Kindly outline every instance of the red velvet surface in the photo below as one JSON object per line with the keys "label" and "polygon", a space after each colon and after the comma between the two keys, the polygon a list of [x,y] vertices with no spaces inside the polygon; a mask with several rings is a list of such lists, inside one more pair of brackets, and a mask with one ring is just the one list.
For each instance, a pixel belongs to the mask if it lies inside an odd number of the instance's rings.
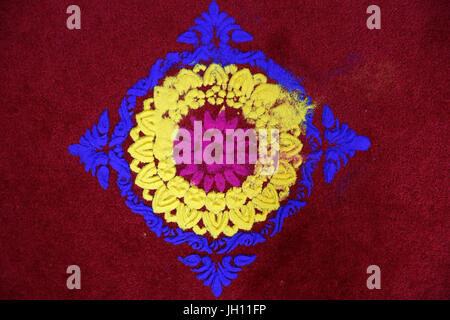
{"label": "red velvet surface", "polygon": [[[238,45],[241,50],[259,49],[293,74],[304,78],[303,86],[316,103],[330,105],[338,119],[347,123],[359,134],[368,136],[373,144],[369,151],[357,153],[331,184],[324,184],[320,166],[314,175],[316,184],[306,207],[298,214],[285,220],[284,230],[263,244],[235,252],[258,254],[255,262],[244,269],[229,287],[225,287],[220,299],[421,299],[450,297],[448,173],[448,56],[449,1],[249,1],[219,1],[220,9],[230,14],[242,28],[254,36],[254,41]],[[146,75],[154,62],[171,51],[186,50],[189,46],[176,43],[177,36],[192,26],[195,18],[208,9],[209,1],[96,1],[78,0],[82,15],[82,30],[69,31],[66,27],[68,1],[1,1],[0,22],[2,38],[1,77],[1,203],[0,298],[43,299],[210,299],[215,297],[177,257],[194,253],[187,245],[173,246],[150,232],[143,218],[127,208],[113,181],[106,192],[67,150],[95,122],[106,107],[115,126],[119,105],[128,88]],[[82,274],[82,290],[67,290],[66,285],[66,267],[73,264],[80,265]],[[381,6],[381,30],[368,30],[366,9],[371,3]],[[368,290],[366,268],[373,263],[381,267],[381,290]]]}

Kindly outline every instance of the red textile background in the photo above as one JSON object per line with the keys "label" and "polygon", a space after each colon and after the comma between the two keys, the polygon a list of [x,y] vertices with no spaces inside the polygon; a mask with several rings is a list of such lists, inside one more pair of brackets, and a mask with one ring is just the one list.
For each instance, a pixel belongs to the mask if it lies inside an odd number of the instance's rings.
{"label": "red textile background", "polygon": [[[298,214],[285,220],[284,230],[263,244],[241,251],[259,256],[223,292],[220,299],[401,299],[450,298],[448,140],[449,12],[448,1],[234,1],[219,1],[219,8],[231,15],[242,28],[254,36],[254,41],[239,45],[242,50],[261,50],[290,72],[305,79],[302,85],[317,104],[330,104],[338,119],[347,123],[358,133],[370,137],[372,145],[368,152],[359,152],[329,185],[324,184],[320,166],[315,173],[315,185],[307,206]],[[106,192],[67,150],[95,122],[106,107],[115,126],[119,105],[128,88],[147,75],[154,62],[169,52],[190,49],[187,45],[176,43],[177,36],[192,26],[195,18],[208,9],[209,1],[96,1],[74,0],[81,8],[82,30],[69,31],[66,27],[66,9],[73,1],[1,1],[0,22],[2,38],[1,74],[2,146],[1,150],[0,298],[41,299],[212,299],[213,295],[177,257],[194,253],[187,245],[173,246],[150,232],[143,218],[127,208],[113,181]],[[66,289],[66,267],[73,264],[80,265],[82,272],[82,290]],[[367,290],[366,267],[373,264],[381,266],[382,290]],[[371,3],[381,6],[381,30],[368,30],[366,9]]]}

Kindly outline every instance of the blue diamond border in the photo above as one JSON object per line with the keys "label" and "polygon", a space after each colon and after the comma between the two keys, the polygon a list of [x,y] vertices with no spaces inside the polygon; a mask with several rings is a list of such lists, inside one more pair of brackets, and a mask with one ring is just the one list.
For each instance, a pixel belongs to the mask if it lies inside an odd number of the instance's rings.
{"label": "blue diamond border", "polygon": [[[313,110],[308,113],[306,119],[306,138],[311,150],[301,168],[302,178],[297,186],[295,197],[278,209],[274,217],[270,218],[260,232],[239,232],[231,237],[224,237],[209,242],[207,238],[178,228],[174,229],[165,224],[163,220],[132,191],[132,179],[130,167],[124,157],[123,144],[134,124],[132,119],[137,97],[144,96],[157,85],[158,81],[163,78],[167,71],[175,66],[181,68],[194,65],[202,61],[214,62],[224,65],[233,64],[248,64],[261,68],[267,75],[292,92],[297,94],[299,98],[311,102],[297,78],[270,59],[261,51],[243,52],[232,47],[229,43],[251,41],[253,37],[236,24],[233,18],[220,11],[216,2],[211,2],[208,12],[204,12],[200,18],[195,19],[195,25],[178,37],[177,41],[193,45],[195,50],[168,53],[164,59],[158,59],[151,69],[148,77],[141,79],[127,91],[119,109],[120,120],[109,137],[109,119],[107,109],[102,113],[98,122],[81,137],[79,143],[70,146],[69,151],[72,155],[80,157],[80,162],[85,163],[85,169],[96,176],[101,186],[106,190],[109,185],[110,167],[117,172],[117,185],[126,204],[134,213],[142,215],[150,229],[158,236],[175,245],[186,243],[198,252],[223,254],[230,253],[238,246],[252,246],[266,241],[267,234],[272,236],[281,231],[284,219],[296,213],[305,205],[313,186],[312,173],[325,153],[325,162],[323,168],[324,178],[327,183],[331,182],[338,171],[347,164],[349,157],[353,157],[356,150],[368,150],[371,141],[366,137],[358,135],[345,124],[338,121],[328,106],[323,106],[322,123],[326,130],[322,133],[313,124]],[[227,285],[231,276],[225,270],[236,270],[228,262],[232,257],[226,256],[224,272],[213,271],[209,256],[201,258],[196,254],[179,260],[191,267],[194,260],[209,267],[210,272],[205,284],[212,287],[214,294],[223,292],[220,284]],[[254,260],[241,255],[233,258],[235,262],[249,264]],[[322,140],[327,140],[329,148],[324,152],[322,148]],[[214,44],[214,35],[220,40],[217,48]],[[110,149],[107,153],[105,147]]]}

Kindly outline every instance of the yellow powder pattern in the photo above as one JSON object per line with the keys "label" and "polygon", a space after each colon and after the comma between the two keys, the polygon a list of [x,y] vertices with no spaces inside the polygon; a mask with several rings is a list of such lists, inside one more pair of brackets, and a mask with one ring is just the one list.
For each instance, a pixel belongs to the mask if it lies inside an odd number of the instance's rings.
{"label": "yellow powder pattern", "polygon": [[[143,111],[135,116],[137,124],[129,133],[134,142],[127,150],[133,159],[129,167],[136,173],[135,184],[143,189],[142,194],[143,199],[151,201],[154,213],[163,214],[166,221],[175,223],[183,230],[190,229],[201,236],[208,232],[214,239],[224,234],[230,237],[240,230],[251,230],[254,223],[266,220],[268,214],[280,207],[280,202],[288,197],[290,187],[295,184],[297,177],[296,171],[302,163],[301,151],[303,146],[299,138],[304,132],[303,124],[308,110],[314,107],[279,85],[267,83],[267,77],[260,73],[252,74],[248,68],[239,68],[235,65],[222,66],[213,63],[208,66],[197,64],[191,69],[181,69],[176,76],[166,77],[161,86],[155,86],[152,97],[144,101]],[[279,138],[280,158],[278,170],[270,175],[260,175],[261,171],[265,166],[258,160],[252,175],[247,176],[241,186],[231,188],[224,193],[212,191],[207,193],[176,174],[175,162],[172,157],[174,141],[174,133],[179,127],[178,123],[192,109],[202,108],[207,100],[209,104],[240,109],[247,122],[255,126],[255,129],[277,129],[280,133]]]}

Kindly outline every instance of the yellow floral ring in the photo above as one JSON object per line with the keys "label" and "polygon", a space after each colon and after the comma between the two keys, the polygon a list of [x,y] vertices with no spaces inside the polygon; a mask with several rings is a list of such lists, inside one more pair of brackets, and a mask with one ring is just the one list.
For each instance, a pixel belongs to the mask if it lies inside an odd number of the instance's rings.
{"label": "yellow floral ring", "polygon": [[[304,124],[307,111],[314,107],[277,84],[269,83],[267,77],[261,73],[252,74],[249,68],[234,65],[222,66],[213,63],[208,66],[197,64],[191,69],[183,68],[174,76],[166,77],[160,86],[155,86],[151,97],[143,101],[143,111],[136,115],[136,126],[129,132],[133,142],[127,150],[133,159],[130,165],[131,170],[136,173],[135,184],[142,189],[142,198],[150,202],[155,213],[164,214],[165,221],[175,223],[183,230],[190,230],[200,235],[208,234],[215,239],[221,235],[232,236],[240,230],[250,231],[255,223],[266,220],[269,213],[280,208],[280,202],[288,198],[291,188],[297,180],[297,170],[302,162],[301,152],[303,145],[299,139],[304,133]],[[179,124],[194,110],[206,109],[214,107],[224,110],[236,111],[253,128],[259,133],[258,137],[267,136],[257,142],[259,147],[267,151],[266,157],[260,157],[256,162],[251,173],[237,181],[231,172],[225,179],[219,175],[216,181],[204,181],[210,185],[215,182],[220,190],[211,190],[196,183],[198,179],[181,174],[174,153],[175,133],[182,129]],[[274,153],[274,143],[275,139],[278,153],[276,159],[271,157]],[[191,174],[203,175],[202,169]],[[232,182],[225,188],[227,178]]]}

